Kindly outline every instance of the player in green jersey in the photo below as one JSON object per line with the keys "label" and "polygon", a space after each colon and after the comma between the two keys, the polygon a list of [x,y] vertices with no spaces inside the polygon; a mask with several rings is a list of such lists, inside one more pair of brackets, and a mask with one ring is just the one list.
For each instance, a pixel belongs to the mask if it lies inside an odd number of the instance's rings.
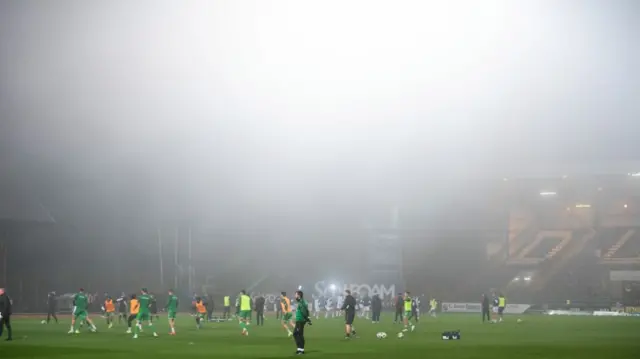
{"label": "player in green jersey", "polygon": [[153,332],[153,337],[158,337],[158,335],[155,331],[153,324],[150,318],[150,301],[151,299],[147,289],[143,288],[141,291],[141,295],[138,297],[140,308],[136,318],[137,322],[134,332],[134,339],[138,339],[138,334],[142,325],[144,321],[147,321],[149,327]]}
{"label": "player in green jersey", "polygon": [[242,290],[239,299],[239,319],[242,330],[241,335],[248,335],[249,333],[248,328],[250,324],[251,314],[251,298],[247,295],[245,290]]}
{"label": "player in green jersey", "polygon": [[68,333],[71,334],[78,334],[81,332],[75,328],[76,321],[86,321],[90,326],[91,331],[96,332],[97,328],[88,316],[88,310],[87,312],[88,302],[88,296],[84,293],[84,289],[80,288],[79,292],[75,295],[73,301],[74,304],[71,327]]}
{"label": "player in green jersey", "polygon": [[173,290],[169,290],[169,294],[168,301],[165,308],[168,314],[169,323],[171,330],[170,335],[176,335],[175,327],[175,323],[177,310],[179,302],[178,297],[174,294]]}

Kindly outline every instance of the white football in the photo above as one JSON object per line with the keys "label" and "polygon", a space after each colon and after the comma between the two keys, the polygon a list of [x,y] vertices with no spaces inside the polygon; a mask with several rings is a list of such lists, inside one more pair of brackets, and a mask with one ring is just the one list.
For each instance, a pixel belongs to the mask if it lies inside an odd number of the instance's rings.
{"label": "white football", "polygon": [[517,321],[517,323],[521,323],[522,321],[522,319],[518,318]]}
{"label": "white football", "polygon": [[376,335],[377,338],[380,339],[385,339],[387,336],[388,335],[384,332],[378,332]]}
{"label": "white football", "polygon": [[399,332],[397,335],[398,338],[403,338],[404,336],[403,332]]}

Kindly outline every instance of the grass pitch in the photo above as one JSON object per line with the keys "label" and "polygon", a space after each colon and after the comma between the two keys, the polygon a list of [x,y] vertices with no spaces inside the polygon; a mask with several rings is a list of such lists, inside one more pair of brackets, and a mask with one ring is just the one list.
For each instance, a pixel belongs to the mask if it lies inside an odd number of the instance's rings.
{"label": "grass pitch", "polygon": [[[360,338],[348,341],[343,340],[343,322],[339,319],[319,319],[306,329],[307,357],[352,358],[356,356],[370,359],[423,358],[459,359],[466,358],[569,358],[592,359],[640,358],[640,317],[621,317],[617,318],[595,317],[521,316],[523,323],[517,323],[514,316],[506,317],[506,322],[498,324],[482,324],[479,315],[443,315],[436,319],[424,317],[414,333],[409,333],[402,339],[397,339],[396,335],[402,327],[392,324],[390,316],[383,317],[383,323],[373,324],[357,318],[355,325]],[[125,334],[126,326],[117,324],[108,330],[103,319],[94,315],[99,333],[89,333],[85,328],[80,335],[69,335],[69,318],[62,319],[60,324],[41,325],[40,319],[13,318],[14,342],[0,342],[0,358],[107,358],[111,359],[180,358],[278,358],[294,356],[295,346],[292,338],[288,337],[274,317],[268,317],[263,327],[252,326],[248,337],[241,336],[237,322],[209,323],[201,330],[196,330],[194,319],[185,314],[179,316],[177,327],[178,336],[168,336],[168,323],[163,315],[156,327],[160,337],[154,339],[147,328],[135,341],[130,334]],[[444,341],[439,338],[442,331],[461,330],[462,339],[458,341]],[[376,338],[376,332],[385,331],[389,336],[381,341]]]}

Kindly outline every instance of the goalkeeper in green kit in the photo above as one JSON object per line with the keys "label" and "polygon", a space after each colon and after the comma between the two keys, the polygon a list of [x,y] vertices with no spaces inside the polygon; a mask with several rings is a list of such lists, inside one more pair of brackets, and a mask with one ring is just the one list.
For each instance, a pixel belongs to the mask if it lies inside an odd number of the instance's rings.
{"label": "goalkeeper in green kit", "polygon": [[305,351],[305,347],[304,328],[306,324],[312,325],[309,315],[308,303],[306,301],[303,297],[303,292],[299,290],[295,292],[295,299],[297,302],[295,317],[295,326],[293,335],[297,348],[296,355],[304,355]]}
{"label": "goalkeeper in green kit", "polygon": [[147,289],[143,288],[140,296],[138,296],[139,305],[140,309],[137,315],[137,324],[134,331],[134,339],[138,339],[138,332],[139,332],[143,322],[146,320],[148,322],[148,326],[153,330],[153,336],[158,338],[158,335],[153,327],[153,324],[150,318],[150,301],[151,299]]}
{"label": "goalkeeper in green kit", "polygon": [[169,325],[171,330],[169,334],[174,335],[176,334],[175,327],[175,323],[177,310],[179,302],[178,297],[174,294],[173,290],[169,290],[169,296],[167,304],[165,308],[168,314]]}

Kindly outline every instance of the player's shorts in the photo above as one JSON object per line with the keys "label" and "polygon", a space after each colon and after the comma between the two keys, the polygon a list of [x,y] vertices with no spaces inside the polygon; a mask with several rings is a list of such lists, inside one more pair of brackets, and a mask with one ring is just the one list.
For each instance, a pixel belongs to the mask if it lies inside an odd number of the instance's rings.
{"label": "player's shorts", "polygon": [[86,319],[88,314],[87,313],[85,310],[74,310],[74,314],[73,314],[75,319],[85,320]]}
{"label": "player's shorts", "polygon": [[176,317],[176,311],[170,310],[166,313],[168,313],[168,318],[171,319],[175,319]]}
{"label": "player's shorts", "polygon": [[362,309],[366,312],[370,311],[371,307],[370,309],[370,306],[363,306],[363,307]]}
{"label": "player's shorts", "polygon": [[105,316],[109,318],[115,316],[115,312],[113,311],[109,312],[107,312],[106,311]]}
{"label": "player's shorts", "polygon": [[505,307],[498,307],[498,312],[499,314],[503,314]]}
{"label": "player's shorts", "polygon": [[404,318],[411,319],[413,318],[413,312],[411,311],[405,311],[404,314]]}
{"label": "player's shorts", "polygon": [[353,324],[354,318],[355,320],[355,312],[347,312],[345,316],[345,324],[349,325]]}
{"label": "player's shorts", "polygon": [[150,320],[150,316],[148,312],[139,312],[136,317],[137,320],[140,321]]}
{"label": "player's shorts", "polygon": [[251,317],[251,312],[250,310],[244,311],[240,310],[238,314],[240,318],[245,319],[250,319]]}
{"label": "player's shorts", "polygon": [[332,311],[335,309],[331,306],[327,306],[326,309],[326,311]]}
{"label": "player's shorts", "polygon": [[292,320],[292,313],[290,312],[286,313],[283,313],[282,317],[282,321],[287,322]]}
{"label": "player's shorts", "polygon": [[224,309],[224,313],[229,313],[230,311],[230,306],[225,306]]}
{"label": "player's shorts", "polygon": [[151,314],[156,315],[158,312],[157,308],[152,308],[150,311]]}
{"label": "player's shorts", "polygon": [[208,313],[199,313],[199,311],[196,315],[198,318],[205,319],[207,314]]}
{"label": "player's shorts", "polygon": [[498,313],[498,307],[494,306],[492,309],[493,313]]}

